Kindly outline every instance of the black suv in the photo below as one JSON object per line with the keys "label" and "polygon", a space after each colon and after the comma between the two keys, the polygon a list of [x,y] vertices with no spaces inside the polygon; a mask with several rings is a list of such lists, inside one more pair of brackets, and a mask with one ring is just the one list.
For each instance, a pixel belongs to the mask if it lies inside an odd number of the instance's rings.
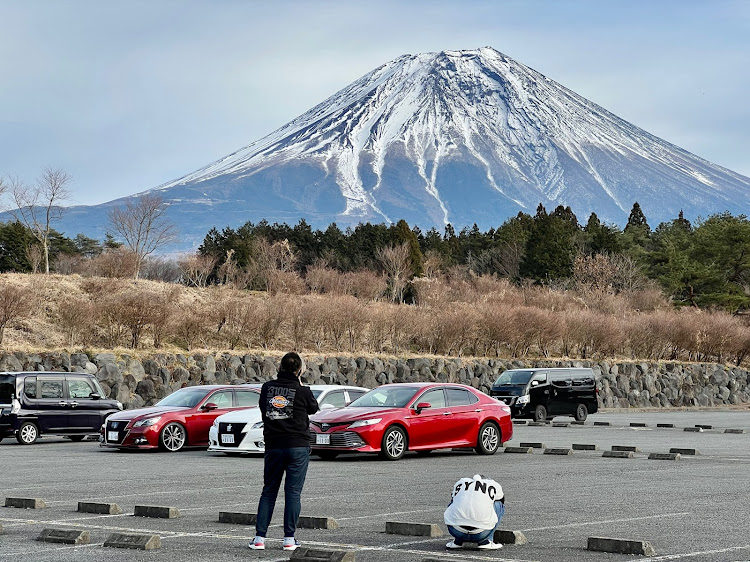
{"label": "black suv", "polygon": [[31,445],[43,434],[64,435],[75,441],[82,441],[86,435],[97,434],[106,417],[123,408],[121,402],[103,398],[103,391],[95,376],[84,373],[47,372],[0,372],[0,439],[15,434],[19,444]]}

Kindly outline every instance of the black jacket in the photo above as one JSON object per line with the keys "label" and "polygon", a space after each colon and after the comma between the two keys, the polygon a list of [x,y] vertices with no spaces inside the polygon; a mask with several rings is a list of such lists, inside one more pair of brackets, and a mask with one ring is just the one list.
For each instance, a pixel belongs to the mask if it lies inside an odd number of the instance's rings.
{"label": "black jacket", "polygon": [[276,379],[262,384],[259,406],[264,424],[264,440],[266,449],[274,449],[310,446],[309,415],[318,411],[319,407],[309,387],[301,385],[296,376],[292,373],[280,371]]}

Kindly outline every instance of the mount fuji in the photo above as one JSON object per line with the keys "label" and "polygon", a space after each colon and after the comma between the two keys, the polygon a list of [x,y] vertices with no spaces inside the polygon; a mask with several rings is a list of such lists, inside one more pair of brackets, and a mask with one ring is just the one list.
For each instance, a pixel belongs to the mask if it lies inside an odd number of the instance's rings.
{"label": "mount fuji", "polygon": [[[700,158],[637,127],[539,73],[491,48],[405,55],[379,67],[269,135],[182,178],[141,193],[159,193],[169,205],[169,215],[182,232],[179,249],[195,249],[211,227],[239,226],[250,220],[295,224],[302,218],[317,229],[336,221],[341,228],[363,222],[394,222],[401,219],[425,229],[451,223],[456,229],[476,223],[480,228],[496,227],[520,211],[533,214],[540,202],[549,209],[568,204],[582,222],[594,211],[602,220],[623,225],[634,202],[638,201],[652,226],[676,218],[681,209],[688,219],[725,211],[735,214],[750,212],[750,179]],[[107,209],[124,202],[124,198],[95,206],[70,207],[57,228],[72,237],[79,232],[101,239],[104,235]]]}

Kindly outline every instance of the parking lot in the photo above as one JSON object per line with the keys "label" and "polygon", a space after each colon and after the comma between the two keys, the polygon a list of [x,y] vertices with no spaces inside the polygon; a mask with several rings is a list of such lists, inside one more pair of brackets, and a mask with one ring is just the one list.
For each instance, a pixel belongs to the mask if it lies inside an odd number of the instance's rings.
{"label": "parking lot", "polygon": [[[588,536],[649,540],[658,554],[642,560],[750,561],[750,411],[602,413],[590,416],[584,426],[515,426],[515,437],[506,445],[517,446],[524,442],[542,443],[548,448],[571,448],[573,444],[596,444],[597,450],[554,456],[536,448],[532,454],[499,453],[489,457],[455,451],[435,452],[425,457],[409,454],[399,462],[380,461],[377,457],[343,456],[333,461],[312,460],[303,497],[303,515],[336,518],[338,530],[299,530],[298,537],[304,545],[355,550],[357,561],[486,560],[514,560],[550,562],[624,560],[632,556],[586,551]],[[38,510],[0,508],[0,520],[5,534],[0,535],[0,560],[67,561],[102,560],[287,560],[291,554],[280,551],[283,501],[280,497],[265,552],[246,549],[254,528],[217,522],[219,511],[255,513],[262,484],[262,457],[228,457],[195,450],[179,453],[129,453],[100,449],[96,441],[72,442],[59,438],[44,438],[34,446],[21,446],[9,438],[0,443],[0,497],[42,498],[49,507]],[[446,551],[447,537],[413,537],[385,534],[386,521],[439,523],[445,533],[442,516],[452,485],[459,477],[486,474],[504,485],[507,511],[500,528],[524,532],[529,544],[507,545],[500,551]],[[154,551],[134,551],[102,547],[106,537],[116,531],[159,534],[163,547]],[[34,541],[44,528],[89,529],[91,545],[67,546]],[[178,507],[181,517],[174,519],[152,519],[132,516],[136,504]],[[117,503],[124,511],[120,516],[77,513],[78,501]],[[683,455],[680,460],[648,460],[649,452],[667,453],[671,448],[697,449],[698,455]],[[601,455],[614,446],[637,446],[634,458],[606,458]],[[683,430],[698,425],[713,426],[698,433]],[[724,433],[728,429],[745,429],[743,434]],[[675,428],[656,427],[671,422]]]}

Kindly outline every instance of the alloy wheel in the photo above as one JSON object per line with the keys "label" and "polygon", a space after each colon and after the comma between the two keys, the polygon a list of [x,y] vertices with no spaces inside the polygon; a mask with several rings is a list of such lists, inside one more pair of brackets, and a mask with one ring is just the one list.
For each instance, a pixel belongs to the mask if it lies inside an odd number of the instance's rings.
{"label": "alloy wheel", "polygon": [[184,428],[180,425],[176,423],[173,423],[166,426],[163,430],[161,439],[165,449],[171,452],[176,452],[183,448],[186,440],[186,436]]}

